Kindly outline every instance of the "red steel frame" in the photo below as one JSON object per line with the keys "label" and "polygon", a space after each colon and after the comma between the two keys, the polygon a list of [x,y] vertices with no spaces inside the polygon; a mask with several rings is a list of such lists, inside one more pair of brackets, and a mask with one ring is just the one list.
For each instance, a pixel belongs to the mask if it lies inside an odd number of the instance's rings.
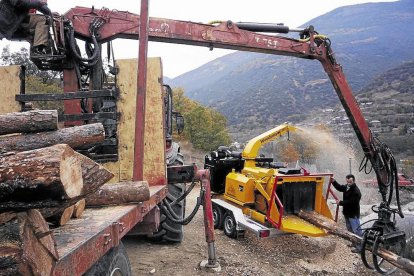
{"label": "red steel frame", "polygon": [[57,244],[58,252],[60,257],[53,271],[53,275],[57,276],[70,275],[81,275],[84,273],[112,248],[118,246],[122,237],[126,235],[136,224],[142,221],[147,214],[156,207],[167,194],[168,188],[164,185],[150,187],[150,191],[153,191],[150,200],[134,205],[111,207],[95,209],[87,209],[82,217],[76,220],[72,220],[66,225],[58,228],[54,230],[54,234]]}
{"label": "red steel frame", "polygon": [[[307,59],[315,59],[321,62],[324,69],[329,77],[346,112],[362,147],[369,160],[376,165],[383,163],[378,154],[372,134],[354,97],[341,67],[334,59],[334,54],[326,43],[316,43],[315,33],[311,33],[307,41],[278,36],[261,34],[240,29],[230,21],[224,22],[216,26],[205,24],[160,18],[148,18],[148,0],[141,0],[141,16],[127,12],[117,11],[111,11],[100,14],[99,10],[94,10],[90,8],[78,7],[69,10],[64,16],[72,22],[74,27],[76,36],[85,40],[90,39],[89,26],[94,17],[100,16],[106,21],[100,30],[100,43],[106,42],[118,38],[136,39],[145,38],[141,46],[147,46],[146,40],[161,42],[202,46],[210,48],[220,48],[265,53],[278,55],[291,56]],[[378,178],[384,183],[388,183],[388,175],[386,169],[379,167],[376,172]],[[136,157],[137,161],[141,159],[139,148]],[[138,168],[136,173],[137,179],[140,173]],[[144,54],[139,62],[144,62]],[[145,52],[146,48],[139,51]]]}
{"label": "red steel frame", "polygon": [[[138,63],[140,68],[146,68],[148,40],[162,42],[200,46],[239,50],[297,57],[302,58],[319,60],[327,73],[336,91],[365,152],[371,160],[375,159],[374,155],[375,149],[372,145],[372,135],[347,82],[340,65],[331,59],[331,53],[323,43],[317,46],[312,33],[308,42],[284,37],[265,35],[239,29],[236,25],[229,21],[216,26],[183,21],[148,17],[148,0],[141,0],[141,16],[126,12],[114,11],[107,13],[105,18],[106,22],[100,31],[100,43],[106,42],[118,38],[140,39],[139,58]],[[141,180],[143,175],[144,120],[145,112],[146,70],[139,70],[137,80],[137,100],[136,105],[137,109],[133,180]],[[72,21],[77,38],[89,39],[89,24],[98,13],[94,12],[89,8],[76,7],[65,14],[66,18]],[[78,90],[73,72],[64,72],[65,92]],[[276,199],[281,211],[278,223],[270,221],[280,229],[283,212],[283,206],[276,194],[277,180],[276,177],[271,197],[272,201]],[[77,102],[65,102],[65,109],[68,114],[75,113],[81,109]],[[267,216],[270,220],[270,206]],[[334,195],[329,186],[328,192]],[[210,230],[206,228],[206,234]]]}
{"label": "red steel frame", "polygon": [[214,241],[215,240],[214,235],[214,226],[212,206],[211,199],[210,176],[210,171],[208,170],[200,170],[198,171],[197,172],[197,180],[198,178],[202,182],[202,186],[205,190],[205,194],[203,203],[204,221],[206,241],[209,243]]}
{"label": "red steel frame", "polygon": [[339,206],[339,199],[333,191],[332,188],[332,176],[334,175],[330,175],[331,177],[330,176],[328,187],[327,186],[326,200],[328,200],[330,194],[332,195],[336,202],[336,206],[335,217],[335,222],[339,221],[338,220]]}
{"label": "red steel frame", "polygon": [[[269,207],[266,215],[266,219],[271,222],[274,227],[278,229],[280,229],[282,222],[283,215],[284,211],[284,207],[276,193],[277,183],[280,176],[276,176],[275,179],[273,187],[269,204]],[[339,205],[338,204],[339,200],[331,188],[333,174],[320,174],[314,175],[307,173],[306,176],[318,177],[319,176],[324,177],[329,176],[329,182],[325,199],[327,202],[329,194],[331,194],[335,199],[337,204],[335,218],[335,222],[337,222],[339,209]],[[270,215],[273,204],[272,204],[275,199],[276,203],[279,208],[279,217],[278,222],[274,221],[271,217]],[[296,177],[298,176],[283,176],[283,178]]]}
{"label": "red steel frame", "polygon": [[[98,212],[107,212],[108,217],[104,216],[98,223],[110,224],[101,229],[99,233],[94,233],[95,229],[88,233],[77,237],[77,241],[82,245],[74,246],[72,240],[76,240],[76,236],[70,234],[70,230],[65,232],[64,228],[59,229],[63,234],[63,238],[59,239],[59,234],[56,235],[61,243],[58,247],[60,251],[61,258],[57,263],[54,269],[53,275],[80,275],[85,272],[113,247],[118,246],[121,238],[133,228],[138,223],[165,198],[168,190],[165,186],[147,201],[137,205],[120,207],[123,210],[114,210],[118,207],[96,210],[90,210],[92,218]],[[141,13],[139,29],[140,33],[138,66],[137,83],[136,112],[135,139],[134,143],[135,149],[134,155],[133,178],[134,181],[143,180],[144,140],[145,122],[145,101],[146,95],[148,36],[148,0],[141,0]],[[202,183],[202,188],[205,189],[204,208],[205,235],[208,246],[209,265],[215,266],[217,262],[215,254],[214,241],[214,226],[212,213],[209,174],[209,170],[201,170],[197,172],[197,177]],[[64,70],[65,92],[77,91],[79,89],[75,70]],[[81,112],[80,101],[67,101],[65,104],[65,112],[68,114],[77,114]],[[80,224],[75,226],[73,230],[80,229],[84,229],[84,225]],[[115,220],[107,219],[115,214],[121,216]],[[65,240],[64,236],[67,232],[71,241]],[[81,124],[81,122],[73,122],[72,124]],[[154,189],[158,187],[152,187],[149,189]],[[73,21],[77,21],[75,16]]]}
{"label": "red steel frame", "polygon": [[[269,206],[266,217],[267,220],[270,221],[275,228],[280,229],[282,222],[283,215],[284,211],[284,207],[276,193],[277,184],[279,176],[276,176],[275,179],[271,195]],[[279,207],[279,218],[278,222],[276,222],[272,219],[270,214],[274,199],[276,199],[276,202]]]}
{"label": "red steel frame", "polygon": [[139,181],[143,180],[144,147],[145,116],[145,107],[147,76],[147,63],[148,41],[148,25],[149,17],[148,19],[149,0],[141,0],[141,14],[139,30],[140,31],[138,63],[137,84],[136,109],[135,134],[134,152],[133,181]]}
{"label": "red steel frame", "polygon": [[[279,36],[261,34],[240,29],[230,21],[224,22],[216,26],[205,24],[160,18],[148,18],[148,0],[141,0],[141,16],[127,12],[115,11],[106,12],[102,17],[106,22],[100,30],[100,43],[106,42],[118,38],[136,39],[143,38],[142,46],[146,49],[140,49],[140,53],[146,52],[147,40],[161,42],[209,47],[210,49],[220,48],[298,57],[306,59],[314,59],[319,60],[331,81],[355,131],[361,145],[366,155],[370,160],[372,164],[381,164],[375,145],[372,138],[372,134],[354,97],[341,67],[334,59],[332,50],[323,43],[316,43],[314,33],[311,33],[309,39],[305,41]],[[89,8],[77,7],[68,11],[64,16],[72,22],[74,27],[76,36],[86,40],[90,39],[89,24],[100,12]],[[387,170],[381,169],[376,173],[384,183],[388,182]],[[136,154],[136,161],[141,159],[139,150]],[[139,63],[144,62],[144,55],[140,55]],[[137,165],[136,177],[140,176],[138,162]]]}

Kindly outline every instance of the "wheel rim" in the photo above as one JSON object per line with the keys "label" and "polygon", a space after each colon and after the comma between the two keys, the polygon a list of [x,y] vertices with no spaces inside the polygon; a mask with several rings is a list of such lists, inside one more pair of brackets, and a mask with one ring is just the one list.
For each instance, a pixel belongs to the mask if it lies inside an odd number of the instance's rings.
{"label": "wheel rim", "polygon": [[214,225],[216,225],[218,221],[218,211],[215,209],[213,209],[213,221]]}
{"label": "wheel rim", "polygon": [[121,269],[117,267],[118,268],[114,268],[111,273],[110,276],[123,276]]}
{"label": "wheel rim", "polygon": [[233,219],[231,217],[227,216],[225,220],[225,229],[227,233],[232,233],[235,226],[234,223]]}

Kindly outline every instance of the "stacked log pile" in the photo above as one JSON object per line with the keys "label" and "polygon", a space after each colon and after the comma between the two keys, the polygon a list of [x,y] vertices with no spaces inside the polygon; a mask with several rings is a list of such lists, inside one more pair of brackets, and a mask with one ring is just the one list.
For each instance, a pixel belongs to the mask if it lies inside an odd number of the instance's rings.
{"label": "stacked log pile", "polygon": [[58,258],[53,232],[49,229],[49,223],[59,226],[65,224],[72,216],[80,217],[85,207],[85,197],[95,191],[113,177],[113,174],[97,163],[72,149],[99,144],[104,140],[104,129],[101,123],[81,126],[58,130],[57,111],[33,111],[0,115],[0,162],[0,275],[50,275]]}
{"label": "stacked log pile", "polygon": [[96,207],[134,203],[148,200],[150,196],[148,185],[146,181],[104,184],[112,178],[113,174],[91,159],[73,150],[97,145],[103,141],[105,136],[103,125],[99,123],[58,129],[57,111],[45,111],[35,110],[30,112],[12,113],[0,115],[0,275],[50,275],[56,262],[59,258],[50,226],[57,227],[64,225],[72,218],[80,218],[86,206]]}

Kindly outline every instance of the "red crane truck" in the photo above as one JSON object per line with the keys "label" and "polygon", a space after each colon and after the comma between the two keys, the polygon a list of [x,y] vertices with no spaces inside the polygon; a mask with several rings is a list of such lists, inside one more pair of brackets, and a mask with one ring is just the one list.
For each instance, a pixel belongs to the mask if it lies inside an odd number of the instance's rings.
{"label": "red crane truck", "polygon": [[[365,241],[375,246],[387,245],[405,240],[405,233],[396,228],[391,217],[396,214],[403,215],[399,206],[395,209],[390,207],[393,189],[395,189],[398,203],[398,182],[395,162],[389,149],[373,136],[353,95],[340,65],[336,60],[328,37],[318,34],[312,26],[300,30],[277,24],[237,23],[229,21],[214,25],[158,18],[150,18],[148,12],[148,0],[141,0],[141,15],[113,10],[76,7],[68,11],[61,17],[50,19],[53,42],[51,46],[51,54],[43,56],[32,56],[32,60],[42,69],[63,70],[63,77],[65,96],[65,114],[71,121],[68,125],[78,124],[95,116],[99,117],[103,120],[114,118],[104,109],[111,106],[111,94],[102,90],[101,44],[117,38],[139,39],[139,51],[138,68],[147,68],[147,55],[148,41],[172,43],[255,52],[319,60],[328,75],[357,135],[366,157],[372,164],[376,173],[383,201],[378,209],[378,227],[365,237]],[[120,269],[127,261],[119,256],[121,238],[133,228],[154,224],[158,216],[156,207],[167,194],[167,185],[185,181],[189,171],[175,166],[169,168],[168,176],[159,175],[149,182],[151,186],[151,199],[139,205],[135,205],[88,211],[85,219],[57,230],[55,234],[58,240],[60,259],[56,265],[54,275],[79,275],[104,263],[108,263],[107,259],[114,257],[119,265],[106,271],[110,273]],[[147,70],[138,70],[136,101],[134,107],[136,114],[133,149],[132,180],[145,180],[144,163],[145,124],[147,81]],[[215,267],[214,236],[212,232],[211,206],[206,195],[205,210],[208,214],[205,225],[207,236],[209,258],[208,265]],[[105,152],[111,144],[109,139],[107,144],[95,153],[103,158],[112,157],[117,153]],[[87,58],[82,57],[76,44],[76,38],[85,41]],[[79,91],[85,88],[85,76],[89,79],[87,95],[68,92]],[[289,38],[279,34],[291,32],[299,32],[299,39]],[[199,171],[204,183],[208,182],[208,171]],[[178,223],[164,207],[164,211],[171,223]],[[413,263],[405,259],[409,271],[414,271]],[[373,266],[380,272],[380,260],[376,259]],[[26,96],[20,95],[18,101],[23,102],[31,100]],[[79,98],[95,99],[83,104]],[[269,36],[263,32],[277,33]],[[117,67],[110,68],[116,74]],[[106,124],[110,132],[110,121]],[[209,188],[207,184],[206,192],[208,196]],[[382,239],[373,239],[380,235]]]}

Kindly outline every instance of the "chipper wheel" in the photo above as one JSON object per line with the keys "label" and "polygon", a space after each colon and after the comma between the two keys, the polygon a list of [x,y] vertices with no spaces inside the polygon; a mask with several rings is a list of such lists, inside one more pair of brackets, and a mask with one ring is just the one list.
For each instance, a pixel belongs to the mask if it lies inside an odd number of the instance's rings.
{"label": "chipper wheel", "polygon": [[212,205],[213,219],[214,225],[214,229],[221,229],[223,228],[223,224],[224,214],[222,208],[213,202]]}
{"label": "chipper wheel", "polygon": [[232,212],[228,211],[224,214],[223,226],[224,232],[228,237],[236,239],[237,237],[237,223]]}
{"label": "chipper wheel", "polygon": [[[150,239],[157,242],[178,243],[182,242],[183,236],[183,225],[174,222],[169,219],[165,214],[162,207],[161,209],[160,218],[160,223],[158,231],[153,234]],[[179,183],[175,184],[168,184],[168,194],[165,200],[170,204],[182,195],[185,191],[186,187],[185,183]],[[175,204],[171,206],[174,212],[182,219],[185,214],[185,198],[184,200]]]}

